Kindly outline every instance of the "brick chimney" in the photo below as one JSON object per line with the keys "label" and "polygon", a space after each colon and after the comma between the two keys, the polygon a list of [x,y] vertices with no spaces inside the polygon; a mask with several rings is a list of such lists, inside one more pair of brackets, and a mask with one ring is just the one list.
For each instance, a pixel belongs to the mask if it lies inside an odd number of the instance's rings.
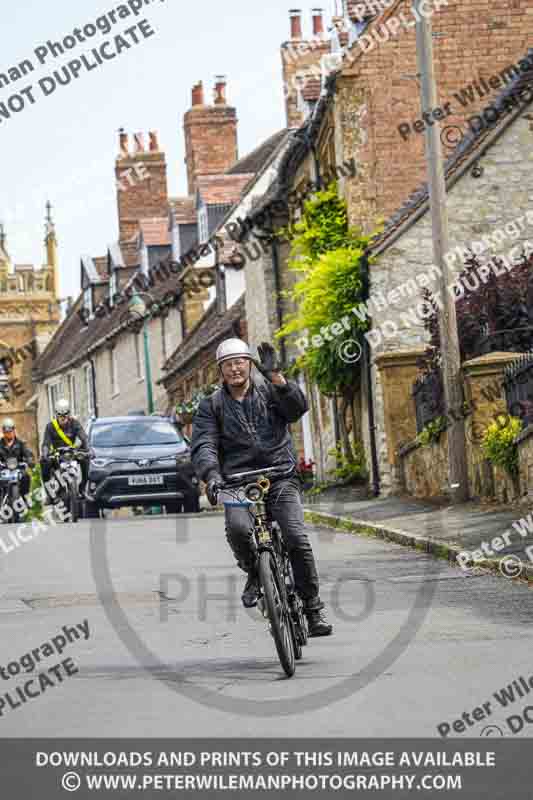
{"label": "brick chimney", "polygon": [[323,10],[319,8],[317,9],[313,9],[312,13],[313,31],[313,36],[318,37],[322,36],[324,33]]}
{"label": "brick chimney", "polygon": [[302,39],[302,13],[301,9],[293,9],[289,11],[290,19],[290,35],[292,40],[298,40]]}
{"label": "brick chimney", "polygon": [[204,105],[204,93],[203,84],[200,80],[196,85],[193,86],[192,91],[192,106],[200,106]]}
{"label": "brick chimney", "polygon": [[324,33],[323,11],[317,8],[312,11],[313,29],[313,37],[308,40],[303,38],[301,15],[301,11],[294,9],[290,11],[290,25],[291,39],[281,45],[281,51],[287,122],[289,128],[301,127],[306,117],[306,110],[299,104],[299,94],[304,85],[312,78],[315,82],[322,79],[321,61],[323,56],[331,52],[331,41]]}
{"label": "brick chimney", "polygon": [[152,130],[149,134],[149,150],[145,149],[144,133],[136,133],[133,138],[134,142],[134,153],[128,151],[128,135],[122,128],[119,133],[119,154],[116,159],[115,166],[119,228],[119,237],[121,241],[130,240],[139,232],[139,220],[148,217],[166,217],[168,213],[168,200],[167,171],[165,155],[159,148],[157,133]]}
{"label": "brick chimney", "polygon": [[215,80],[214,99],[214,105],[227,105],[226,94],[227,80],[225,76],[216,76]]}
{"label": "brick chimney", "polygon": [[189,195],[192,195],[196,189],[198,176],[223,175],[238,159],[237,136],[237,113],[234,107],[227,105],[226,92],[226,77],[216,76],[214,88],[214,105],[204,105],[203,90],[201,82],[193,88],[192,107],[184,116],[184,124],[188,186]]}

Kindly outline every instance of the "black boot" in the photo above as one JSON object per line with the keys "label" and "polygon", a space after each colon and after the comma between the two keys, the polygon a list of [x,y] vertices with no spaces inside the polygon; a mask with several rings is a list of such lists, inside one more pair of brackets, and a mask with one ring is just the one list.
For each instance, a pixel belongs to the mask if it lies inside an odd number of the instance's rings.
{"label": "black boot", "polygon": [[309,634],[310,637],[318,637],[331,635],[333,631],[333,626],[327,620],[326,615],[323,609],[317,609],[315,610],[306,610],[306,614],[308,622]]}
{"label": "black boot", "polygon": [[241,599],[245,608],[252,608],[256,606],[259,593],[259,585],[257,576],[254,570],[248,573],[248,578]]}

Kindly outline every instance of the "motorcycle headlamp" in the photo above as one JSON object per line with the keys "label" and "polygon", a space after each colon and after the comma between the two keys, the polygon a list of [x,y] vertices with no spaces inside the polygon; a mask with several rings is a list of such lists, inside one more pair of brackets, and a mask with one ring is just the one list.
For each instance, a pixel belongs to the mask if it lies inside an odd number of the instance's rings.
{"label": "motorcycle headlamp", "polygon": [[253,503],[260,501],[263,497],[264,492],[262,488],[259,484],[256,483],[247,485],[244,490],[244,494],[247,500]]}
{"label": "motorcycle headlamp", "polygon": [[14,457],[8,457],[6,463],[8,469],[13,470],[17,469],[18,463],[18,459]]}

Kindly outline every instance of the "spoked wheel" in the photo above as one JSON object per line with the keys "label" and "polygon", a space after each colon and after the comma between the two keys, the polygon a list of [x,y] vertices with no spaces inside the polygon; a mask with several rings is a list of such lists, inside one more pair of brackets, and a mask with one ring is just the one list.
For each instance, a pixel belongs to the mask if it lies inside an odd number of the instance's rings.
{"label": "spoked wheel", "polygon": [[295,671],[295,653],[292,621],[288,608],[284,607],[281,591],[276,579],[277,569],[270,552],[265,551],[260,554],[259,567],[259,576],[264,595],[264,603],[280,662],[287,676],[291,678]]}

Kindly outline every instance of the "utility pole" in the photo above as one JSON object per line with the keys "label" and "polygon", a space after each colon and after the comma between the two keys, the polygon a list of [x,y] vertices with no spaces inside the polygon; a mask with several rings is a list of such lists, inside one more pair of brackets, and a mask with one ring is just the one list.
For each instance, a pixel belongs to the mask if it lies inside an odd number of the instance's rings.
{"label": "utility pole", "polygon": [[[449,484],[452,502],[457,503],[466,500],[468,496],[468,481],[465,440],[460,354],[457,326],[455,301],[446,289],[454,281],[444,256],[449,250],[448,218],[446,204],[446,191],[439,121],[426,125],[425,138],[427,168],[435,265],[441,270],[439,288],[440,302],[439,322],[444,392],[449,425],[447,429],[448,444]],[[426,17],[421,10],[424,0],[413,0],[413,7],[416,13],[416,39],[418,68],[421,84],[421,100],[422,112],[429,112],[438,107],[433,58],[432,31],[430,17]]]}

